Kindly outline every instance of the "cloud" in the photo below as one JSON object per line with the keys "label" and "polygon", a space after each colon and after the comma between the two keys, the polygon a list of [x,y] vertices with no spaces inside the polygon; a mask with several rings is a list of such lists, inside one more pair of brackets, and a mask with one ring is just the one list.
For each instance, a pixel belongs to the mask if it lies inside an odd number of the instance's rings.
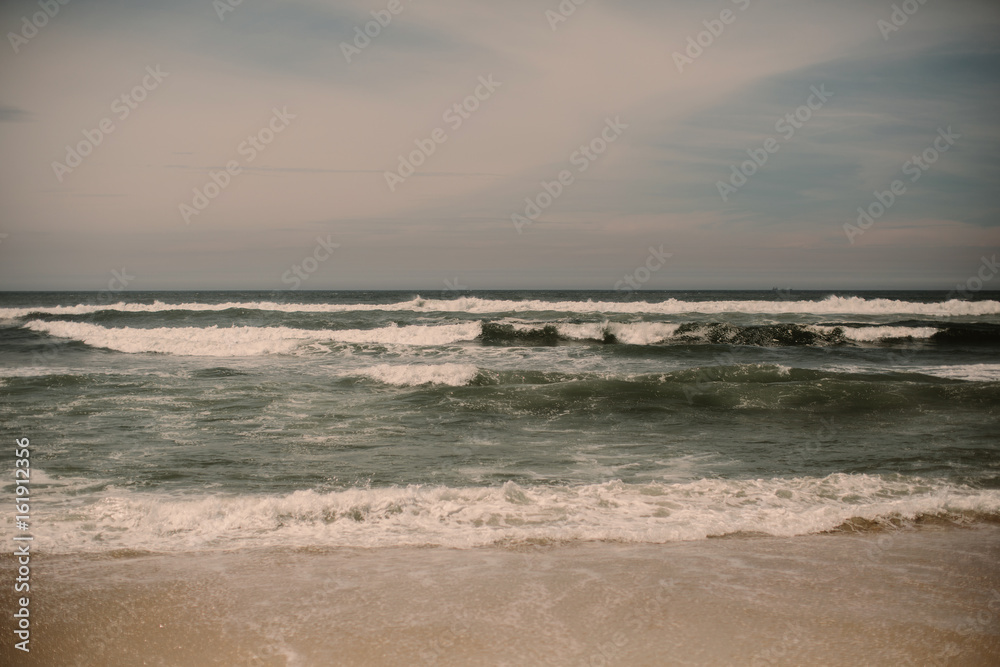
{"label": "cloud", "polygon": [[[4,259],[0,278],[41,287],[71,286],[75,275],[102,275],[115,256],[139,252],[124,240],[134,235],[212,234],[219,252],[182,258],[178,244],[142,246],[142,263],[164,288],[202,278],[216,287],[271,286],[262,260],[278,238],[317,228],[338,230],[372,266],[351,274],[382,286],[409,286],[436,274],[482,270],[481,288],[523,279],[526,286],[601,284],[653,241],[675,243],[678,271],[656,279],[709,287],[772,281],[776,260],[821,282],[854,281],[866,271],[901,282],[965,273],[1000,221],[997,102],[999,8],[988,2],[927,3],[887,40],[876,26],[892,9],[864,2],[766,1],[584,3],[553,30],[545,13],[559,3],[409,2],[347,62],[343,50],[388,2],[242,2],[220,20],[210,2],[97,1],[67,7],[17,53],[0,59],[6,97],[19,105],[0,107],[0,121],[33,121],[0,133],[0,149],[13,158],[0,165],[0,190],[9,231],[46,233],[49,238],[23,236],[33,261],[18,267]],[[899,176],[905,161],[928,148],[939,128],[950,126],[962,135],[864,237],[864,250],[847,242],[842,226]],[[510,219],[568,168],[575,179],[522,235]],[[177,210],[233,160],[240,171],[188,226]],[[770,137],[779,137],[780,149],[724,202],[718,188]],[[112,111],[113,102],[136,87],[151,64],[171,74],[123,119]],[[570,161],[616,116],[629,128],[582,172]],[[447,138],[392,192],[384,177],[440,128]],[[107,117],[115,128],[60,182],[52,170]],[[685,50],[725,8],[736,17],[679,73],[673,53]],[[813,86],[826,86],[834,95],[784,139],[775,124],[807,103]],[[473,95],[481,75],[502,83],[454,128],[445,118]],[[267,124],[274,108],[287,108],[296,117],[280,135],[268,138]],[[885,241],[925,255],[932,266],[913,270]],[[30,4],[0,8],[0,24],[17,26]],[[240,147],[254,138],[270,140],[250,160]],[[506,266],[519,277],[500,279]],[[809,248],[809,261],[793,259]]]}
{"label": "cloud", "polygon": [[25,122],[33,119],[33,114],[22,109],[16,107],[5,105],[0,105],[0,122]]}

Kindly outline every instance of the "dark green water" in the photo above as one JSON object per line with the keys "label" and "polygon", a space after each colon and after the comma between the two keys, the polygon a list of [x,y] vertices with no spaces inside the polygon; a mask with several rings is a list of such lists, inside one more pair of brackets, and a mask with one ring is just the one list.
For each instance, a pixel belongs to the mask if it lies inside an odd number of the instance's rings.
{"label": "dark green water", "polygon": [[759,292],[639,293],[586,292],[366,293],[156,292],[112,296],[88,293],[7,293],[0,295],[0,397],[5,438],[30,437],[38,537],[54,550],[84,551],[124,548],[157,551],[255,545],[471,545],[513,541],[610,539],[651,543],[743,532],[795,535],[834,529],[853,518],[899,522],[930,516],[979,521],[1000,516],[1000,294],[983,294],[975,301],[946,301],[943,293],[793,293]]}

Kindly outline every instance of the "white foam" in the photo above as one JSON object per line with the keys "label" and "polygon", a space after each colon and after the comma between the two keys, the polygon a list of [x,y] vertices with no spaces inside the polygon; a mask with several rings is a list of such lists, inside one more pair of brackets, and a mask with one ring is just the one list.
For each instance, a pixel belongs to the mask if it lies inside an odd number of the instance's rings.
{"label": "white foam", "polygon": [[0,309],[0,318],[19,318],[33,313],[84,314],[108,310],[126,312],[195,311],[219,311],[231,309],[324,313],[360,311],[397,311],[487,313],[530,312],[694,314],[742,313],[787,314],[909,314],[929,316],[975,316],[1000,314],[1000,302],[991,300],[973,301],[955,300],[933,303],[906,302],[900,300],[831,296],[819,301],[711,301],[697,302],[672,299],[649,303],[640,301],[624,302],[579,301],[501,300],[470,297],[448,300],[418,298],[390,304],[309,304],[262,302],[228,302],[219,304],[189,303],[170,304],[157,301],[151,304],[119,303],[106,305],[82,304],[67,306],[40,306]]}
{"label": "white foam", "polygon": [[281,327],[267,328],[240,327],[222,328],[215,326],[200,328],[195,327],[157,328],[110,328],[84,323],[29,321],[25,326],[33,330],[47,333],[53,336],[77,340],[93,346],[129,353],[162,353],[180,355],[211,356],[249,356],[292,352],[306,340],[320,337],[321,332],[304,331]]}
{"label": "white foam", "polygon": [[1000,364],[985,364],[977,364],[940,366],[918,366],[906,367],[907,372],[915,372],[938,377],[971,381],[1000,381]]}
{"label": "white foam", "polygon": [[[828,531],[855,517],[873,521],[893,517],[910,518],[947,512],[1000,513],[1000,490],[980,490],[913,478],[836,474],[823,478],[737,480],[707,479],[683,483],[624,484],[620,482],[575,486],[520,486],[510,481],[502,487],[472,488],[417,486],[372,489],[355,488],[329,493],[304,490],[280,496],[170,495],[107,489],[82,503],[79,494],[66,501],[49,489],[36,517],[36,543],[49,551],[98,551],[123,548],[168,551],[261,546],[345,546],[374,547],[416,545],[467,547],[530,540],[611,540],[649,544],[698,539],[740,532],[790,536]],[[3,531],[11,531],[10,523],[4,522]]]}
{"label": "white foam", "polygon": [[440,345],[465,340],[472,340],[481,332],[478,321],[454,325],[389,327],[367,330],[305,330],[282,327],[206,327],[110,328],[86,323],[34,321],[24,324],[28,328],[54,336],[78,340],[89,345],[129,353],[158,353],[199,356],[250,356],[291,353],[307,343],[326,342],[413,345]]}
{"label": "white foam", "polygon": [[940,330],[934,327],[902,327],[884,326],[862,327],[845,327],[815,326],[810,328],[826,334],[832,333],[837,328],[841,329],[843,336],[848,339],[860,342],[873,342],[910,337],[914,339],[928,339]]}
{"label": "white foam", "polygon": [[420,325],[398,326],[394,325],[376,329],[343,330],[324,332],[333,341],[347,343],[398,345],[420,345],[429,346],[444,345],[473,340],[482,333],[479,321],[448,325],[434,325],[430,326]]}
{"label": "white foam", "polygon": [[570,324],[561,324],[557,325],[559,333],[568,338],[586,340],[591,339],[602,340],[605,333],[613,334],[620,343],[639,345],[647,345],[662,342],[670,338],[680,326],[679,324],[651,322],[625,323],[606,322],[602,323]]}
{"label": "white foam", "polygon": [[86,371],[64,367],[29,366],[31,367],[11,368],[0,368],[0,378],[29,377],[38,377],[68,375],[77,375],[85,373],[99,373],[102,371]]}
{"label": "white foam", "polygon": [[434,365],[426,364],[408,364],[394,365],[382,364],[363,370],[361,375],[383,383],[399,386],[416,386],[430,383],[454,386],[465,386],[476,377],[478,370],[476,365],[447,363]]}
{"label": "white foam", "polygon": [[[54,336],[79,340],[89,345],[130,353],[158,353],[199,356],[254,356],[266,354],[288,354],[309,343],[336,343],[421,346],[439,346],[475,340],[481,333],[481,323],[477,321],[443,325],[428,325],[390,326],[372,329],[328,330],[305,330],[282,327],[204,327],[112,328],[86,323],[32,320],[23,326]],[[564,337],[581,340],[603,339],[605,332],[613,333],[621,343],[642,345],[665,341],[679,328],[678,324],[649,322],[629,323],[604,322],[587,324],[558,324],[557,329]],[[514,322],[514,327],[524,330],[540,328],[542,323]]]}

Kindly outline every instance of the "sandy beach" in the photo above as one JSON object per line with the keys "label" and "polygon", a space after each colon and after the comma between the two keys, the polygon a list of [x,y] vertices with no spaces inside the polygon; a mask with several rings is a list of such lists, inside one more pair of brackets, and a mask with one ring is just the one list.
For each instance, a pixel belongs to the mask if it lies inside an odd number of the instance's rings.
{"label": "sandy beach", "polygon": [[[434,548],[257,550],[173,555],[39,556],[32,583],[32,652],[18,664],[45,665],[630,665],[993,665],[1000,657],[1000,528],[990,526],[780,538],[747,536],[660,545],[585,544],[463,550]],[[4,662],[10,664],[14,647],[3,637]],[[3,558],[4,577],[12,567],[10,557]],[[3,607],[10,608],[10,592],[4,591]]]}

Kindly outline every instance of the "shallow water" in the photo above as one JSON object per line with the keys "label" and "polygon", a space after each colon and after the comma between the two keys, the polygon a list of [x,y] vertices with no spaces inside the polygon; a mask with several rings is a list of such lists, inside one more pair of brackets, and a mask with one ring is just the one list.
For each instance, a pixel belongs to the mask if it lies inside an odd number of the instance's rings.
{"label": "shallow water", "polygon": [[[995,665],[1000,647],[1000,528],[929,528],[777,538],[748,536],[653,545],[591,542],[548,546],[524,545],[503,548],[247,549],[231,552],[144,555],[120,552],[46,557],[35,581],[33,650],[15,665],[257,665],[298,667],[316,665],[808,665]],[[0,574],[6,578],[13,568],[10,557],[1,557]],[[6,635],[0,639],[0,656],[13,653]],[[11,594],[4,588],[0,604]]]}

